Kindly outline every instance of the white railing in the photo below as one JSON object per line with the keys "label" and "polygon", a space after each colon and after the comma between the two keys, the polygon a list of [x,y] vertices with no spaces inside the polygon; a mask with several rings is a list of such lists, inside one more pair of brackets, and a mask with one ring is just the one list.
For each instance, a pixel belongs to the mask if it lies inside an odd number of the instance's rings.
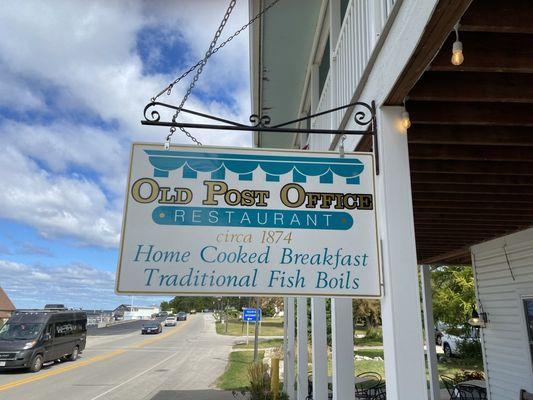
{"label": "white railing", "polygon": [[[347,104],[351,101],[369,62],[373,51],[392,11],[396,0],[351,0],[348,6],[339,35],[338,40],[332,55],[332,62],[328,76],[327,85],[324,85],[316,112],[322,111]],[[339,127],[346,111],[342,110],[316,120],[313,128],[319,125]],[[333,123],[331,126],[331,118],[333,118]]]}
{"label": "white railing", "polygon": [[[325,79],[321,94],[317,108],[316,113],[326,110],[332,109],[331,102],[332,98],[330,90],[331,90],[331,68]],[[310,135],[310,144],[312,148],[322,148],[327,149],[331,140],[330,135]],[[311,128],[316,129],[331,129],[331,114],[327,114],[320,116],[313,119],[311,124]]]}

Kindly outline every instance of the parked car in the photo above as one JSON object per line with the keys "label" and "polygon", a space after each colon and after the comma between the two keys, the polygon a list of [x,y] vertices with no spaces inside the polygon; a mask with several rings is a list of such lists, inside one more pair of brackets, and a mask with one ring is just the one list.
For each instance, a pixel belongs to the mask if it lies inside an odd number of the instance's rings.
{"label": "parked car", "polygon": [[153,334],[157,334],[162,332],[162,324],[156,321],[149,321],[142,324],[141,333],[142,334],[147,334],[151,333]]}
{"label": "parked car", "polygon": [[53,309],[45,310],[17,310],[0,330],[0,371],[5,369],[26,368],[33,372],[38,372],[45,362],[61,360],[75,361],[80,353],[85,349],[86,337],[87,316],[85,312]]}
{"label": "parked car", "polygon": [[177,320],[180,321],[185,321],[187,318],[187,313],[183,312],[178,312],[177,315]]}
{"label": "parked car", "polygon": [[465,335],[461,336],[451,334],[446,332],[442,334],[442,343],[443,351],[446,357],[458,356],[458,344],[465,340],[470,342],[474,342],[479,340],[479,333],[478,329],[474,328],[470,328]]}
{"label": "parked car", "polygon": [[165,319],[165,326],[176,326],[177,324],[177,317],[173,315],[169,316]]}
{"label": "parked car", "polygon": [[436,326],[435,327],[435,341],[436,345],[441,346],[442,346],[442,340],[443,334],[441,330]]}

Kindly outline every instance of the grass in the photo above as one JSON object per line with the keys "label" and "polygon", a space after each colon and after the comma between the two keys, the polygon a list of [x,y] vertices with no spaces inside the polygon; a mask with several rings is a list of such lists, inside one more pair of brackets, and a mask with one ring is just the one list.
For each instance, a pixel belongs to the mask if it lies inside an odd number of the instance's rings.
{"label": "grass", "polygon": [[[447,375],[452,377],[457,373],[463,371],[483,371],[483,363],[481,359],[443,358],[438,363],[439,375]],[[355,368],[356,374],[358,374],[369,371],[377,372],[383,377],[385,376],[384,365],[384,361],[372,360],[355,360]],[[363,349],[361,350],[356,350],[355,354],[357,355],[375,358],[379,357],[383,358],[383,350],[379,349]],[[442,382],[440,387],[444,387]]]}
{"label": "grass", "polygon": [[[231,352],[229,356],[229,361],[225,371],[219,378],[217,382],[218,389],[227,390],[243,390],[249,386],[248,367],[253,361],[253,351],[240,351],[236,352]],[[263,352],[259,352],[259,359],[263,359]]]}
{"label": "grass", "polygon": [[354,332],[356,337],[354,338],[354,342],[356,346],[382,346],[383,344],[382,333],[381,326],[376,329],[377,336],[372,336],[366,337],[367,331],[362,325],[356,325]]}
{"label": "grass", "polygon": [[[283,345],[283,339],[270,339],[266,340],[260,340],[258,344],[259,348],[266,348],[279,347]],[[253,337],[250,337],[250,340],[248,345],[245,343],[240,343],[233,346],[234,349],[252,349],[254,348]]]}
{"label": "grass", "polygon": [[[283,318],[277,318],[267,317],[262,320],[259,332],[259,336],[283,336]],[[227,324],[227,332],[226,329],[226,323],[216,322],[216,332],[223,335],[242,336],[246,336],[246,323],[244,323],[238,319],[230,319]],[[249,323],[249,336],[253,341],[254,329],[254,323]]]}

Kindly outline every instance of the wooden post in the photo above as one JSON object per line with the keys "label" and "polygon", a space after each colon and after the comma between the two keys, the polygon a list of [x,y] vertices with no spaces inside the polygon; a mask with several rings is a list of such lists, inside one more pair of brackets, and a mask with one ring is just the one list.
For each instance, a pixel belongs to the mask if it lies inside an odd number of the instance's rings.
{"label": "wooden post", "polygon": [[279,359],[280,358],[274,357],[272,358],[271,359],[271,389],[273,396],[272,395],[273,400],[277,400],[278,399],[279,391]]}

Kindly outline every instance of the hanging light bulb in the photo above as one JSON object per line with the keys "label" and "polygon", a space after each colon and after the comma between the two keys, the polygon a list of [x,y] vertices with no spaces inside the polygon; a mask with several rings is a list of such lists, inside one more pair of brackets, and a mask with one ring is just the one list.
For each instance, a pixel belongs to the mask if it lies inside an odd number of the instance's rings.
{"label": "hanging light bulb", "polygon": [[410,128],[411,124],[409,113],[404,109],[404,110],[401,114],[401,124],[403,128],[407,130],[408,129]]}
{"label": "hanging light bulb", "polygon": [[462,43],[459,39],[459,24],[456,24],[454,29],[456,34],[456,40],[453,44],[452,51],[451,63],[457,66],[462,64],[464,60],[463,49],[463,45]]}
{"label": "hanging light bulb", "polygon": [[410,118],[409,114],[406,109],[406,99],[407,101],[406,97],[403,102],[403,110],[400,117],[400,123],[403,129],[404,128],[406,130],[410,128],[411,124]]}

